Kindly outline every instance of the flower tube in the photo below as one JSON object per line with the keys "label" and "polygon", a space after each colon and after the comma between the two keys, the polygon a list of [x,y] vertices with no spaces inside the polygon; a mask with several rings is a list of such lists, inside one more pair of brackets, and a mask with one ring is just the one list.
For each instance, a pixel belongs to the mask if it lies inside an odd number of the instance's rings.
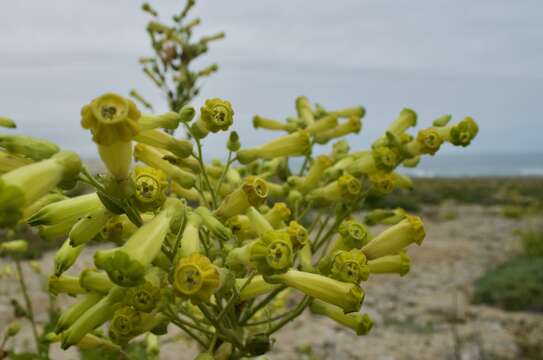
{"label": "flower tube", "polygon": [[198,207],[195,211],[200,217],[204,226],[212,233],[220,239],[224,241],[228,241],[232,236],[232,231],[228,227],[224,225],[212,214],[210,210],[205,207]]}
{"label": "flower tube", "polygon": [[76,261],[84,246],[82,245],[74,247],[70,245],[70,240],[68,237],[60,248],[55,254],[53,259],[54,265],[54,272],[56,276],[60,276],[64,272],[70,268]]}
{"label": "flower tube", "polygon": [[215,212],[214,215],[222,219],[226,219],[238,214],[244,213],[250,206],[255,206],[257,207],[261,205],[266,201],[268,194],[268,188],[265,181],[255,176],[250,176],[245,178],[243,184],[236,190],[225,197],[219,207]]}
{"label": "flower tube", "polygon": [[281,202],[276,202],[270,210],[264,215],[266,219],[272,226],[275,229],[286,227],[285,222],[289,219],[291,215],[291,211],[285,203]]}
{"label": "flower tube", "polygon": [[61,293],[65,293],[70,295],[74,295],[86,293],[86,290],[82,288],[79,284],[79,278],[71,276],[63,275],[59,276],[51,275],[48,279],[48,292],[53,295],[57,295]]}
{"label": "flower tube", "polygon": [[332,161],[327,155],[321,155],[316,157],[306,176],[301,179],[296,186],[296,189],[304,194],[307,193],[316,187],[322,179],[325,170],[332,165]]}
{"label": "flower tube", "polygon": [[60,333],[68,328],[80,317],[89,309],[101,300],[105,296],[97,293],[88,293],[80,300],[74,304],[69,308],[61,313],[56,325],[55,330],[56,333]]}
{"label": "flower tube", "polygon": [[308,195],[308,200],[316,200],[320,199],[331,202],[338,201],[342,201],[347,202],[356,201],[362,191],[362,186],[359,180],[349,175],[343,175],[337,180],[323,187],[312,190]]}
{"label": "flower tube", "polygon": [[311,301],[310,309],[312,313],[329,317],[338,323],[355,331],[358,336],[368,334],[373,326],[373,322],[370,317],[366,314],[355,313],[345,314],[341,308],[317,299]]}
{"label": "flower tube", "polygon": [[364,107],[362,106],[354,106],[356,107],[351,107],[328,112],[329,115],[333,115],[337,117],[348,118],[352,116],[355,116],[360,118],[364,117],[365,113],[366,112]]}
{"label": "flower tube", "polygon": [[150,146],[142,144],[137,144],[135,147],[135,158],[149,166],[155,168],[160,169],[175,181],[185,188],[190,189],[195,183],[196,179],[194,175],[188,172],[182,170],[162,158],[162,154],[157,150]]}
{"label": "flower tube", "polygon": [[338,121],[336,116],[332,115],[328,115],[318,120],[311,125],[309,126],[305,129],[310,135],[314,136],[317,134],[325,132],[334,128],[338,126]]}
{"label": "flower tube", "polygon": [[290,133],[296,130],[297,128],[296,124],[292,123],[284,123],[277,120],[270,119],[255,115],[253,118],[253,127],[256,129],[260,128],[268,130],[285,131]]}
{"label": "flower tube", "polygon": [[427,128],[419,132],[416,139],[411,141],[405,145],[404,149],[408,153],[410,157],[413,157],[424,154],[434,155],[440,148],[444,141],[444,140],[438,128]]}
{"label": "flower tube", "polygon": [[199,229],[201,222],[201,217],[197,213],[193,213],[189,215],[188,220],[183,231],[182,237],[179,245],[180,247],[177,252],[177,258],[183,257],[187,257],[195,253],[202,253],[202,247],[199,233]]}
{"label": "flower tube", "polygon": [[[411,109],[405,107],[400,113],[398,117],[390,124],[385,133],[390,133],[396,136],[400,136],[408,129],[417,125],[417,113]],[[377,140],[373,143],[372,147],[386,145],[387,137],[384,135]]]}
{"label": "flower tube", "polygon": [[70,244],[75,247],[82,245],[93,239],[93,238],[100,233],[110,218],[111,218],[115,215],[104,206],[101,206],[89,213],[74,224],[69,233]]}
{"label": "flower tube", "polygon": [[139,119],[139,124],[142,131],[162,128],[163,129],[174,130],[178,127],[181,120],[181,116],[175,112],[167,112],[160,115],[142,115]]}
{"label": "flower tube", "polygon": [[303,96],[296,97],[296,109],[299,117],[302,123],[307,127],[313,125],[315,121],[311,105],[307,97]]}
{"label": "flower tube", "polygon": [[305,155],[310,151],[311,145],[310,137],[308,133],[300,130],[288,135],[277,138],[269,142],[254,148],[242,149],[237,152],[237,158],[240,163],[247,164],[259,158],[268,160],[279,157],[289,157]]}
{"label": "flower tube", "polygon": [[168,150],[176,156],[181,158],[185,158],[191,155],[193,147],[192,143],[188,140],[184,139],[177,139],[171,135],[163,131],[156,129],[140,131],[134,138],[137,142],[163,149]]}
{"label": "flower tube", "polygon": [[32,160],[24,157],[9,153],[5,151],[0,151],[0,175],[5,173],[32,163]]}
{"label": "flower tube", "polygon": [[52,193],[48,193],[25,208],[23,214],[22,218],[24,222],[33,215],[46,206],[53,203],[61,201],[67,199],[62,193],[58,192],[54,192]]}
{"label": "flower tube", "polygon": [[47,140],[21,135],[0,135],[0,146],[10,153],[26,157],[36,161],[47,159],[61,150],[56,144]]}
{"label": "flower tube", "polygon": [[105,272],[92,269],[86,269],[81,272],[79,279],[79,285],[83,288],[89,292],[94,292],[103,294],[107,294],[111,289],[114,285],[111,281],[108,276]]}
{"label": "flower tube", "polygon": [[353,116],[348,118],[346,122],[326,131],[317,133],[315,135],[315,141],[320,144],[325,144],[331,140],[340,137],[345,136],[352,133],[357,134],[361,131],[362,127],[362,123],[360,117]]}
{"label": "flower tube", "polygon": [[266,281],[273,284],[282,284],[296,289],[307,295],[337,306],[343,309],[344,313],[358,312],[364,299],[364,292],[358,285],[339,281],[319,274],[309,273],[291,269],[287,272],[265,277]]}
{"label": "flower tube", "polygon": [[102,160],[114,178],[120,181],[127,179],[132,155],[132,147],[131,142],[134,137],[140,130],[138,122],[141,115],[134,102],[119,95],[111,93],[107,93],[93,100],[89,104],[84,106],[81,111],[81,124],[83,128],[90,130],[93,136],[93,140],[97,145],[100,156]]}
{"label": "flower tube", "polygon": [[421,244],[425,236],[424,226],[420,218],[415,216],[407,215],[406,218],[397,224],[390,227],[378,235],[362,248],[362,250],[368,259],[372,260],[383,256],[397,253],[412,243]]}
{"label": "flower tube", "polygon": [[147,268],[156,257],[160,251],[171,224],[177,222],[184,214],[184,206],[181,201],[170,197],[165,203],[163,210],[137,230],[127,241],[122,247],[107,251],[97,251],[94,257],[95,265],[100,268],[106,271],[113,282],[121,286],[135,286],[140,284],[143,280],[143,276]]}
{"label": "flower tube", "polygon": [[75,153],[66,151],[61,151],[50,158],[18,168],[0,176],[0,212],[3,216],[0,217],[0,224],[4,226],[9,226],[13,225],[21,218],[23,209],[42,197],[55,187],[63,184],[72,185],[78,175],[81,168],[81,162],[79,158]]}
{"label": "flower tube", "polygon": [[368,266],[370,274],[385,274],[396,273],[403,277],[405,275],[409,272],[411,262],[409,257],[404,251],[400,251],[400,253],[393,255],[387,255],[368,261]]}
{"label": "flower tube", "polygon": [[33,226],[40,225],[51,225],[67,221],[74,224],[82,217],[86,214],[102,206],[101,202],[96,193],[90,193],[90,194],[73,197],[47,205],[42,208],[27,219],[28,224]]}
{"label": "flower tube", "polygon": [[76,344],[87,334],[113,317],[113,315],[120,304],[125,294],[126,290],[120,287],[114,287],[107,295],[94,305],[87,310],[66,330],[61,333],[61,347],[65,350],[71,346]]}
{"label": "flower tube", "polygon": [[292,243],[295,250],[299,250],[307,244],[309,243],[309,235],[307,229],[298,222],[294,220],[289,223],[287,230],[286,230],[290,237]]}
{"label": "flower tube", "polygon": [[271,225],[261,213],[253,207],[250,207],[247,211],[247,215],[254,229],[258,235],[262,236],[265,232],[273,231],[273,227]]}

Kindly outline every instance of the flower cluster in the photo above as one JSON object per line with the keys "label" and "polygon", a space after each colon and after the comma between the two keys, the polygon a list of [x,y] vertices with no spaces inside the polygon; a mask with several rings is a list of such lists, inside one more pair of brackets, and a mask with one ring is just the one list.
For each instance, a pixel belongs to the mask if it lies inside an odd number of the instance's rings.
{"label": "flower cluster", "polygon": [[[108,173],[94,177],[73,153],[61,151],[53,144],[35,139],[28,141],[15,137],[1,136],[0,219],[4,227],[24,222],[39,228],[43,237],[66,237],[54,258],[54,268],[49,280],[50,293],[78,296],[74,306],[64,309],[50,340],[61,342],[63,348],[100,342],[112,348],[125,346],[132,338],[145,333],[165,334],[170,326],[178,326],[202,346],[201,359],[224,356],[235,358],[262,355],[272,347],[271,336],[307,309],[319,316],[325,316],[363,336],[372,328],[372,318],[360,312],[365,297],[363,282],[383,274],[407,275],[412,265],[406,248],[421,244],[426,234],[421,219],[400,209],[377,209],[365,214],[364,200],[369,196],[383,196],[399,188],[412,188],[412,180],[396,171],[399,166],[415,166],[423,155],[434,155],[445,143],[467,147],[479,131],[471,117],[452,125],[450,116],[441,117],[414,135],[408,131],[417,124],[417,113],[405,108],[369,149],[352,151],[343,136],[360,133],[365,110],[362,106],[333,110],[311,104],[306,97],[296,98],[296,115],[284,121],[254,116],[254,127],[280,133],[276,138],[257,147],[243,147],[236,132],[231,132],[227,144],[228,160],[207,162],[203,159],[203,142],[210,134],[229,130],[236,116],[230,102],[218,98],[206,100],[199,112],[189,106],[161,115],[144,115],[131,100],[109,92],[89,102],[81,111],[81,123],[93,140]],[[74,275],[66,275],[86,246],[94,255],[94,266]],[[68,199],[57,190],[78,180],[91,186],[95,191]],[[183,127],[192,140],[180,139],[160,129]],[[25,245],[15,242],[1,244],[0,251],[11,251]],[[335,142],[329,154],[317,153],[317,145]],[[88,247],[94,242],[110,243],[109,249]],[[93,331],[106,323],[108,328],[107,337]],[[373,231],[376,224],[387,225],[384,231]],[[152,31],[169,33],[156,23]]]}

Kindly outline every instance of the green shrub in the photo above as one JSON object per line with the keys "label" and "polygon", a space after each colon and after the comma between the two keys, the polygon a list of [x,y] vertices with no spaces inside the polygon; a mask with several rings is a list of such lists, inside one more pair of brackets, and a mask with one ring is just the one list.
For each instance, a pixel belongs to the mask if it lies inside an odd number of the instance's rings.
{"label": "green shrub", "polygon": [[526,232],[521,234],[522,240],[522,244],[524,251],[527,256],[538,257],[543,257],[543,231],[537,231],[531,230],[533,231]]}
{"label": "green shrub", "polygon": [[512,260],[501,265],[497,268],[488,272],[475,282],[476,290],[472,299],[475,304],[487,304],[496,306],[506,310],[519,311],[534,311],[543,312],[543,257],[523,257]]}

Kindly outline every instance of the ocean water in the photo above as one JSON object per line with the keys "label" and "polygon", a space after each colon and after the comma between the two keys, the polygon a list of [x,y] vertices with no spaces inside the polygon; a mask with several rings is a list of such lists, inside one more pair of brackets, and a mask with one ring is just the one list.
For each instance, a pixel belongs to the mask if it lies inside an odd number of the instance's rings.
{"label": "ocean water", "polygon": [[536,177],[543,176],[543,153],[503,153],[465,154],[439,154],[435,157],[427,156],[423,157],[418,167],[413,169],[402,168],[401,172],[412,176],[427,177],[483,177],[487,176]]}

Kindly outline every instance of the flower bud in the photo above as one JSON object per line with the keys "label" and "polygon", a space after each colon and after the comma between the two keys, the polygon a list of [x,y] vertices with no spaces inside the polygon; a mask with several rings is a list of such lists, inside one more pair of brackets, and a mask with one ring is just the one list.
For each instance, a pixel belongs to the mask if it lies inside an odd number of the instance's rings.
{"label": "flower bud", "polygon": [[250,207],[247,211],[248,218],[251,223],[253,228],[258,235],[261,236],[265,233],[273,230],[273,228],[267,220],[264,215],[263,215],[257,210],[253,207]]}
{"label": "flower bud", "polygon": [[159,252],[171,225],[177,222],[180,217],[184,216],[184,206],[181,201],[173,198],[168,198],[165,203],[163,210],[150,220],[139,228],[127,241],[123,246],[109,251],[97,251],[95,254],[95,265],[100,268],[106,271],[113,282],[121,286],[136,286],[143,282],[143,276],[146,269],[156,257]]}
{"label": "flower bud", "polygon": [[70,240],[68,237],[60,248],[55,254],[53,259],[54,263],[54,275],[59,276],[70,268],[74,264],[77,259],[83,248],[83,245],[78,246],[74,247],[70,245]]}
{"label": "flower bud", "polygon": [[135,145],[135,158],[140,161],[151,167],[162,170],[165,173],[171,178],[185,188],[190,189],[195,183],[196,179],[194,175],[188,172],[182,170],[162,158],[162,154],[151,146],[140,144]]}
{"label": "flower bud", "polygon": [[237,132],[236,131],[232,131],[229,136],[227,143],[227,149],[232,152],[236,152],[240,149],[241,145],[240,141],[239,140],[239,136]]}
{"label": "flower bud", "polygon": [[355,331],[357,335],[366,335],[371,330],[373,323],[370,317],[366,314],[355,313],[345,314],[341,308],[317,299],[315,299],[311,302],[310,309],[312,313],[329,317],[338,323]]}
{"label": "flower bud", "polygon": [[425,236],[424,225],[419,217],[407,215],[406,219],[395,225],[390,227],[378,235],[362,248],[362,250],[368,259],[372,260],[383,256],[397,253],[412,243],[421,244]]}
{"label": "flower bud", "polygon": [[240,163],[247,164],[259,158],[262,159],[271,159],[279,157],[289,157],[305,155],[311,150],[311,141],[308,133],[304,131],[296,131],[294,133],[280,137],[254,148],[242,149],[237,152],[237,158]]}
{"label": "flower bud", "polygon": [[173,281],[172,285],[179,296],[188,297],[193,301],[199,301],[206,302],[214,292],[218,290],[220,286],[220,275],[218,270],[210,261],[207,257],[198,253],[194,253],[188,257],[184,257],[179,260],[173,272]]}
{"label": "flower bud", "polygon": [[138,132],[134,139],[140,143],[156,147],[157,148],[164,149],[172,153],[176,156],[182,158],[186,158],[192,154],[193,146],[189,140],[183,139],[177,139],[171,135],[163,131],[155,129]]}
{"label": "flower bud", "polygon": [[305,129],[309,134],[314,136],[321,133],[324,133],[338,126],[338,121],[336,116],[332,115],[329,115],[322,118],[310,125]]}
{"label": "flower bud", "polygon": [[0,146],[10,153],[23,156],[31,159],[35,161],[38,161],[50,158],[51,156],[60,151],[59,147],[55,144],[47,140],[21,135],[0,135]]}
{"label": "flower bud", "polygon": [[452,115],[448,114],[440,117],[439,117],[433,121],[432,125],[435,127],[443,127],[447,126],[451,119],[452,119]]}
{"label": "flower bud", "polygon": [[22,210],[45,195],[51,190],[59,185],[70,183],[77,177],[81,168],[81,162],[78,156],[74,153],[66,151],[61,151],[53,156],[49,159],[24,166],[11,171],[0,176],[0,214],[0,224],[3,226],[10,226],[15,224],[22,216]]}
{"label": "flower bud", "polygon": [[400,251],[399,254],[393,255],[388,255],[384,256],[368,261],[369,272],[372,274],[381,274],[396,273],[402,276],[406,275],[410,269],[410,259],[408,255],[404,251]]}
{"label": "flower bud", "polygon": [[202,253],[202,247],[199,232],[201,221],[201,217],[196,213],[191,213],[189,216],[182,235],[181,240],[179,244],[180,247],[177,252],[177,257],[188,257],[194,253]]}
{"label": "flower bud", "polygon": [[236,279],[236,286],[239,292],[240,301],[244,301],[252,299],[261,295],[266,294],[278,288],[281,285],[275,284],[271,284],[267,283],[261,275],[257,275],[252,278],[247,285],[248,278]]}
{"label": "flower bud", "polygon": [[287,272],[266,277],[266,281],[272,283],[279,283],[296,289],[307,295],[340,307],[346,313],[355,312],[359,310],[362,304],[364,297],[364,292],[358,285],[350,283],[343,282],[317,274],[303,272],[291,269]]}
{"label": "flower bud", "polygon": [[319,183],[322,179],[325,170],[331,166],[332,162],[328,156],[324,155],[321,155],[316,157],[306,176],[302,178],[296,186],[295,185],[296,189],[304,194],[315,188]]}
{"label": "flower bud", "polygon": [[180,121],[184,123],[189,123],[194,117],[196,113],[195,109],[192,106],[186,105],[179,110]]}
{"label": "flower bud", "polygon": [[265,181],[255,176],[250,176],[245,178],[243,184],[236,190],[224,198],[218,209],[213,213],[221,219],[226,219],[232,216],[243,213],[251,206],[255,206],[257,207],[261,205],[266,201],[268,194],[268,188]]}

